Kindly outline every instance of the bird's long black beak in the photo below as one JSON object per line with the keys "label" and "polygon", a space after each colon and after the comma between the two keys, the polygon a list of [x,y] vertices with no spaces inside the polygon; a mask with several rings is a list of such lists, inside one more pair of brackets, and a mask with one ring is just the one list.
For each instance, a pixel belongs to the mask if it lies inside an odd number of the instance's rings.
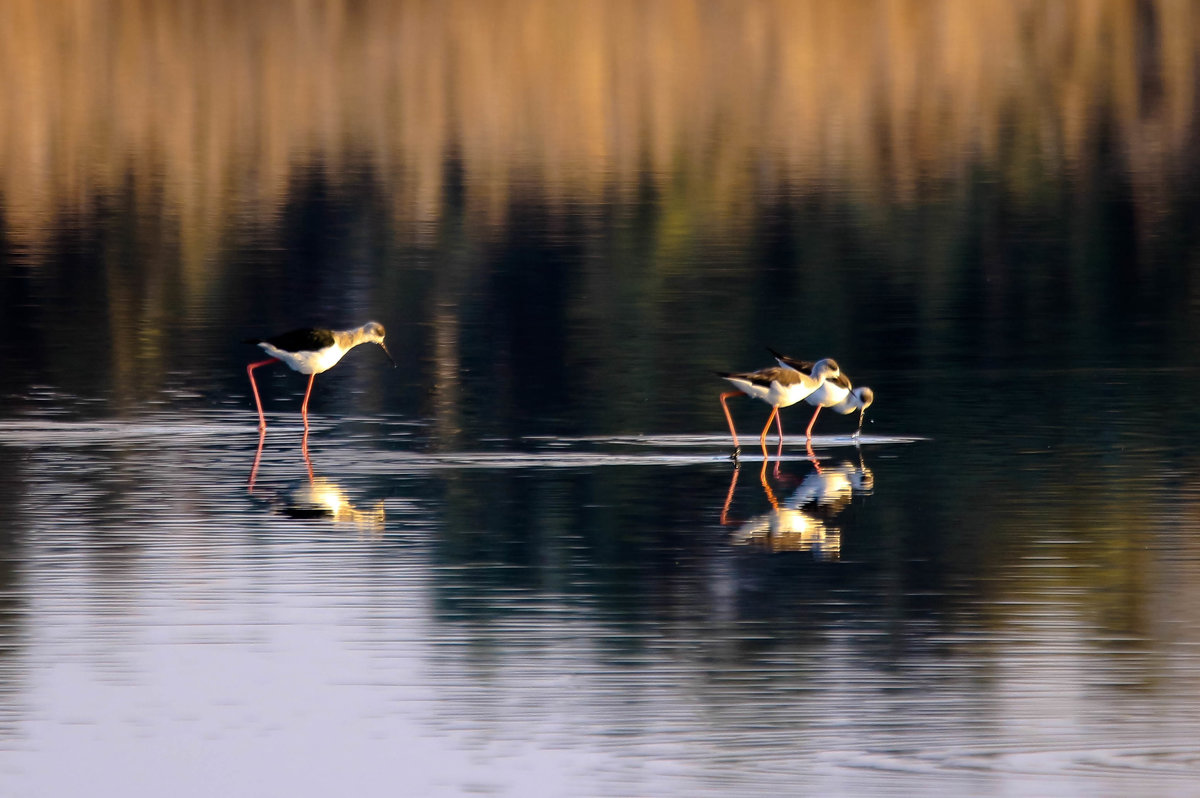
{"label": "bird's long black beak", "polygon": [[860,418],[859,422],[858,427],[854,436],[855,438],[860,437],[865,417],[866,408],[865,407],[860,410]]}
{"label": "bird's long black beak", "polygon": [[382,341],[379,341],[378,343],[388,357],[394,369],[397,365],[392,357],[390,353]]}

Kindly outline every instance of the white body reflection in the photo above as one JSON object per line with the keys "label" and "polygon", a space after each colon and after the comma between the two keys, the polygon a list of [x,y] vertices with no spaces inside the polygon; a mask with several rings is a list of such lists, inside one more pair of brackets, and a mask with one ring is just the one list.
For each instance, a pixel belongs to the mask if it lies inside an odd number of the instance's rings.
{"label": "white body reflection", "polygon": [[279,492],[276,496],[275,506],[279,512],[293,518],[327,519],[335,523],[352,525],[361,530],[382,533],[385,520],[384,502],[380,499],[367,509],[361,509],[351,503],[347,494],[335,483],[323,477],[317,477],[312,480],[293,489]]}
{"label": "white body reflection", "polygon": [[[278,513],[289,517],[303,519],[326,519],[340,525],[352,525],[360,531],[376,536],[381,535],[385,526],[386,514],[383,500],[378,500],[368,508],[354,506],[346,493],[338,484],[328,478],[316,476],[308,448],[308,432],[306,428],[302,440],[301,448],[307,471],[307,481],[290,487],[265,491],[260,489],[258,495],[263,496]],[[259,441],[248,484],[248,492],[254,494],[265,437],[265,429],[260,431]]]}
{"label": "white body reflection", "polygon": [[781,508],[755,517],[741,526],[731,534],[730,541],[735,544],[756,546],[772,552],[793,551],[811,551],[816,559],[835,560],[840,557],[841,543],[841,529],[830,526],[813,514],[797,509]]}
{"label": "white body reflection", "polygon": [[[873,472],[863,464],[860,450],[858,464],[848,461],[832,466],[821,466],[810,445],[807,449],[815,470],[803,479],[794,492],[781,503],[768,482],[766,460],[760,473],[760,482],[772,509],[741,523],[730,535],[730,542],[739,545],[752,545],[772,552],[795,551],[811,551],[816,559],[835,560],[841,556],[841,530],[831,524],[832,519],[849,505],[855,494],[869,493],[874,487]],[[728,516],[740,469],[735,469],[722,513],[721,523],[725,525],[739,524]]]}

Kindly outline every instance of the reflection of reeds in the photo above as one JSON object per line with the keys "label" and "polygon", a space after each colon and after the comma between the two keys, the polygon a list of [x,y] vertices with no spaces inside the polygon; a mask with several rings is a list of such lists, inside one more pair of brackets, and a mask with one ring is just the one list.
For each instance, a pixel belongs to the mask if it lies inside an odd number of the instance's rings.
{"label": "reflection of reeds", "polygon": [[636,190],[638,173],[646,169],[665,196],[681,191],[703,202],[715,224],[739,216],[758,190],[838,184],[887,200],[911,198],[926,178],[951,182],[979,163],[996,171],[1019,194],[1048,169],[1088,170],[1099,130],[1110,136],[1138,182],[1139,199],[1153,206],[1193,134],[1198,11],[1190,2],[925,2],[649,2],[561,3],[556,0],[266,3],[6,0],[0,7],[0,183],[9,233],[35,243],[62,213],[89,213],[96,198],[133,188],[141,202],[179,220],[185,261],[199,271],[221,220],[251,207],[269,224],[278,214],[298,168],[321,162],[335,183],[348,164],[363,159],[383,177],[398,221],[411,231],[423,231],[440,213],[446,157],[462,159],[468,215],[495,223],[520,187],[535,183],[551,203]]}

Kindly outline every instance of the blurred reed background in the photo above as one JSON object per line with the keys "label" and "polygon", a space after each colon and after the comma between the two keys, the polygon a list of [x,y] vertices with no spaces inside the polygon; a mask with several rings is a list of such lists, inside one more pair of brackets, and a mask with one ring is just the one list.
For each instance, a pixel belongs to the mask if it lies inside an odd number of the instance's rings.
{"label": "blurred reed background", "polygon": [[190,268],[206,270],[223,222],[252,210],[267,227],[278,217],[297,174],[317,163],[335,186],[348,163],[366,164],[387,188],[395,223],[415,237],[431,234],[443,206],[448,158],[460,162],[470,222],[495,229],[516,193],[538,190],[551,203],[614,201],[649,179],[657,195],[704,205],[703,223],[739,227],[760,193],[844,184],[865,201],[909,202],[935,189],[949,197],[974,169],[994,174],[1018,197],[1036,198],[1047,171],[1085,175],[1103,160],[1129,169],[1138,214],[1150,220],[1163,213],[1175,179],[1193,173],[1199,9],[1185,0],[1044,3],[1031,1],[663,2],[396,2],[371,0],[273,3],[7,0],[0,8],[0,182],[6,234],[31,249],[42,248],[62,217],[92,215],[103,197],[130,191],[177,224]]}
{"label": "blurred reed background", "polygon": [[[1067,360],[1099,359],[1113,343],[1104,332],[1114,312],[1161,318],[1146,346],[1186,349],[1200,344],[1200,280],[1194,279],[1199,8],[1186,0],[737,2],[376,1],[266,3],[9,0],[0,5],[0,250],[9,264],[2,285],[13,299],[3,331],[37,330],[42,352],[8,352],[26,382],[68,383],[82,369],[132,403],[161,387],[161,369],[179,355],[163,332],[178,318],[238,329],[254,318],[267,327],[317,313],[309,295],[322,294],[326,315],[352,321],[368,296],[429,325],[435,375],[460,372],[464,302],[478,296],[473,315],[525,339],[566,341],[548,361],[579,364],[593,352],[623,352],[639,329],[662,350],[654,362],[584,378],[615,393],[646,384],[647,372],[680,359],[681,327],[712,327],[685,340],[724,368],[742,362],[766,340],[787,347],[780,302],[819,296],[814,325],[839,328],[820,344],[875,368],[860,325],[881,318],[916,363],[951,362],[963,343],[1000,362],[1031,341],[1073,342]],[[81,364],[44,309],[68,306],[102,336],[105,354]],[[518,307],[495,307],[500,286],[551,307],[551,328],[517,329]],[[321,196],[349,210],[325,251],[304,237]],[[277,287],[302,270],[316,284],[307,294]],[[516,405],[519,377],[501,375],[493,384]],[[485,340],[520,362],[520,343]],[[560,277],[546,262],[569,263],[572,276]],[[864,298],[865,281],[886,286]],[[522,272],[512,260],[544,264]]]}

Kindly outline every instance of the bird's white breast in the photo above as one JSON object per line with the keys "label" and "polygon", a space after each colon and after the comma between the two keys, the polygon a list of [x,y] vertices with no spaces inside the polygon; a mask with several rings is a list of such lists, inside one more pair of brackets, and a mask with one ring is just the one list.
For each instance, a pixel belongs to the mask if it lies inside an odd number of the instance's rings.
{"label": "bird's white breast", "polygon": [[836,383],[826,380],[819,387],[806,397],[806,402],[813,406],[830,407],[846,400],[849,394],[848,390]]}

